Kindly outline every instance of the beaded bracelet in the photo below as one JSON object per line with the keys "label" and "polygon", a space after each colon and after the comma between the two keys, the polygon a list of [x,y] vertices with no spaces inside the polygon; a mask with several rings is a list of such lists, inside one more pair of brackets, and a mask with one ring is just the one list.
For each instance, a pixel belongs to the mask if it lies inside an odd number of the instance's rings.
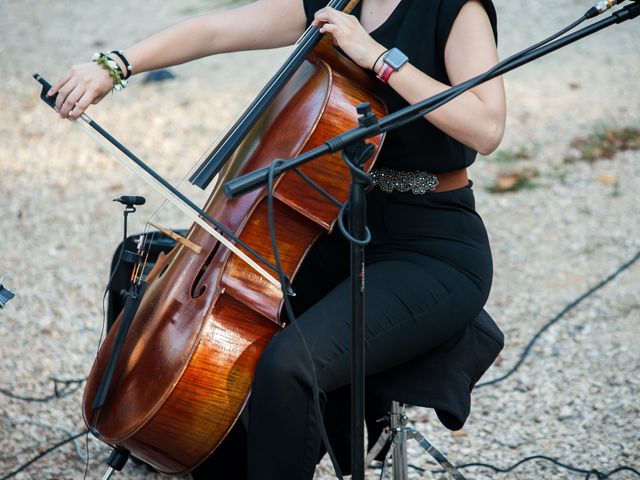
{"label": "beaded bracelet", "polygon": [[117,62],[112,59],[102,52],[94,53],[92,60],[98,65],[107,71],[113,82],[113,91],[120,91],[125,88],[127,84],[127,80],[125,79],[121,69]]}
{"label": "beaded bracelet", "polygon": [[111,54],[115,55],[122,61],[125,66],[125,72],[123,72],[123,79],[126,80],[132,75],[132,66],[128,60],[124,55],[122,50],[114,50],[109,52],[109,54]]}

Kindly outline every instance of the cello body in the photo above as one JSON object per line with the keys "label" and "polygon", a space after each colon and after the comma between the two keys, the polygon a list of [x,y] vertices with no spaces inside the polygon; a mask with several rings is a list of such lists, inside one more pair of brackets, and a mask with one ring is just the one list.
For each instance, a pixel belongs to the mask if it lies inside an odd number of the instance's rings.
{"label": "cello body", "polygon": [[[195,223],[187,233],[187,239],[203,248],[199,254],[178,244],[166,255],[161,256],[148,276],[146,289],[118,359],[106,403],[99,411],[93,411],[92,403],[111,353],[120,321],[116,322],[101,347],[88,378],[83,401],[83,418],[94,435],[107,444],[120,445],[164,474],[183,474],[193,469],[214,451],[233,426],[247,401],[258,360],[266,344],[281,328],[282,291],[253,270]],[[272,263],[275,258],[270,244],[265,187],[234,200],[228,200],[221,189],[225,181],[269,164],[276,158],[287,159],[320,145],[330,138],[359,125],[355,105],[369,101],[375,114],[381,116],[387,112],[384,104],[370,93],[373,81],[359,67],[338,53],[329,42],[321,41],[297,71],[243,141],[223,170],[216,186],[204,209]],[[292,171],[278,178],[275,189],[275,224],[282,267],[288,277],[293,278],[309,249],[320,234],[333,228],[339,210]],[[350,173],[338,154],[331,154],[300,168],[304,173],[342,203],[348,198]],[[371,168],[383,139],[381,134],[370,141],[378,148],[366,167]]]}

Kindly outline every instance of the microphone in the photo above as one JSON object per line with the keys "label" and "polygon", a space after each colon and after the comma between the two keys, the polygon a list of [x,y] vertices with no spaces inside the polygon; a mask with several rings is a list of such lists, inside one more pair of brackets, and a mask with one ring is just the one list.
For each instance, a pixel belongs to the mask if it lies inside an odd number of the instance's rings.
{"label": "microphone", "polygon": [[122,196],[113,200],[114,202],[118,202],[124,205],[130,206],[137,205],[142,205],[146,203],[146,201],[145,197],[139,196]]}
{"label": "microphone", "polygon": [[598,15],[599,15],[621,3],[627,0],[599,0],[585,15],[586,18],[589,19],[593,18]]}

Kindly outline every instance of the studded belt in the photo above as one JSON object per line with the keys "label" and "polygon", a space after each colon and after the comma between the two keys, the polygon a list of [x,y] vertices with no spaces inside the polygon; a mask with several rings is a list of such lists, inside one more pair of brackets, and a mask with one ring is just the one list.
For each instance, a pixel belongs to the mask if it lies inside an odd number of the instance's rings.
{"label": "studded belt", "polygon": [[424,171],[401,171],[385,168],[373,169],[370,173],[373,179],[373,184],[378,187],[383,191],[389,193],[395,191],[406,192],[410,191],[415,195],[424,194],[430,192],[443,192],[465,187],[467,186],[469,181],[466,168],[458,170],[435,174]]}

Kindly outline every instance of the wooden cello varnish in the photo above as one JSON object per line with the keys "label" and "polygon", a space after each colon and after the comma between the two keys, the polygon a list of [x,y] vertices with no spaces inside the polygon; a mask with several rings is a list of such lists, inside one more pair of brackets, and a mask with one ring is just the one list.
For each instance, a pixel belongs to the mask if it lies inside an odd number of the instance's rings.
{"label": "wooden cello varnish", "polygon": [[[123,348],[105,406],[97,414],[90,408],[113,345],[119,322],[114,325],[101,348],[88,380],[83,405],[85,422],[103,442],[122,446],[163,473],[180,474],[192,470],[214,450],[233,426],[247,400],[258,359],[267,343],[282,326],[279,320],[283,293],[233,255],[196,224],[185,238],[203,248],[199,254],[179,244],[170,252],[159,259],[149,276],[147,287]],[[368,101],[378,116],[386,114],[385,105],[371,94],[372,80],[363,70],[336,52],[329,38],[325,38],[315,48],[241,144],[225,167],[205,210],[269,260],[274,260],[269,238],[265,188],[231,201],[223,197],[222,186],[226,180],[267,165],[277,158],[291,158],[358,124],[355,105]],[[324,231],[331,230],[339,210],[291,171],[277,181],[275,207],[276,230],[283,270],[292,279],[316,237]],[[347,199],[350,175],[338,153],[307,164],[301,170],[340,201]],[[380,135],[371,141],[379,147],[382,141]]]}

